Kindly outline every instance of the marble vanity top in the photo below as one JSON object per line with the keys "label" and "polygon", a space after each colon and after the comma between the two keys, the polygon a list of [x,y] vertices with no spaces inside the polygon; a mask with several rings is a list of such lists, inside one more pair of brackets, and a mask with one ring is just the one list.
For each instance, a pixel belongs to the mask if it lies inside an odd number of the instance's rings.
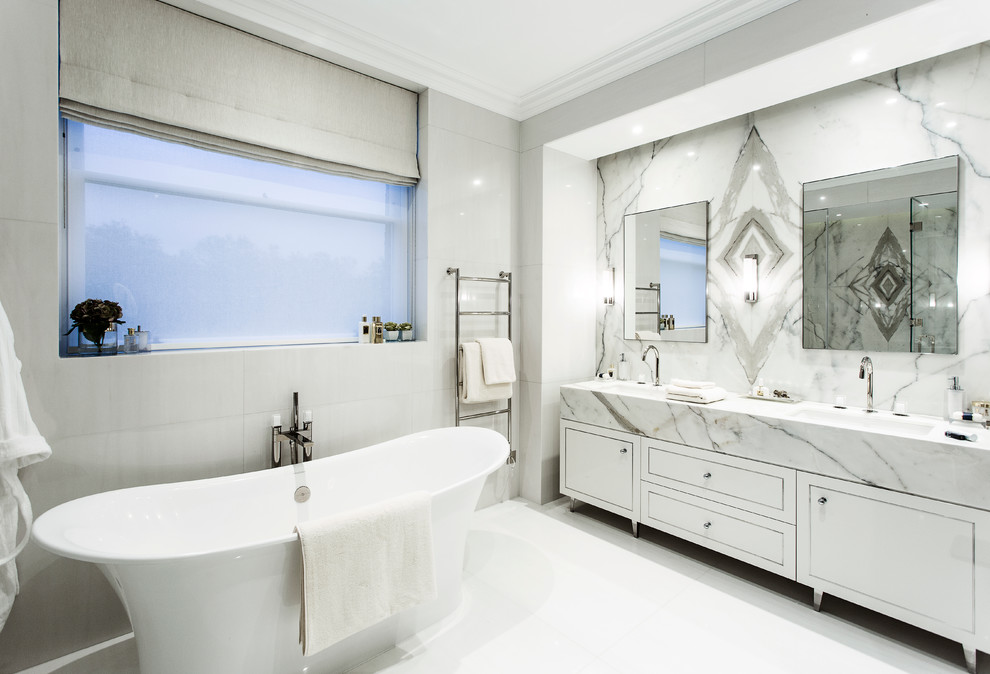
{"label": "marble vanity top", "polygon": [[[939,418],[921,415],[897,416],[885,411],[867,414],[862,408],[837,409],[831,405],[812,402],[784,403],[771,400],[758,400],[731,394],[722,401],[703,404],[667,400],[663,388],[629,382],[597,381],[561,386],[561,418],[595,425],[723,453],[978,508],[990,510],[990,431],[970,422],[946,422]],[[946,430],[977,436],[975,442],[946,438]]]}

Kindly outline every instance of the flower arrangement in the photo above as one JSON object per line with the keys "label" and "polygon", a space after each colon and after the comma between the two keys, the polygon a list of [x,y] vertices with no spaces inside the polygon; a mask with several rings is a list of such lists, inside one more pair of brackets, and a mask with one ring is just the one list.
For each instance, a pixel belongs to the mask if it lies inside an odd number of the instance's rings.
{"label": "flower arrangement", "polygon": [[70,314],[72,325],[66,335],[77,329],[84,338],[97,345],[97,350],[102,351],[103,342],[106,332],[116,324],[123,324],[122,311],[118,303],[108,300],[88,299],[77,304]]}

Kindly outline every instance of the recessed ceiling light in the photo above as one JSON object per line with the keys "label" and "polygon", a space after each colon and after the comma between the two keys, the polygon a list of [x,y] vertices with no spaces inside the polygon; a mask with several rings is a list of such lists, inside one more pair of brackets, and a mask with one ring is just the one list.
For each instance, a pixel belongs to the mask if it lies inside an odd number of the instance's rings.
{"label": "recessed ceiling light", "polygon": [[473,185],[475,186],[479,186],[482,184],[482,180],[480,178],[478,179],[474,179],[473,181]]}
{"label": "recessed ceiling light", "polygon": [[827,198],[825,196],[821,196],[819,197],[821,201],[823,201]]}

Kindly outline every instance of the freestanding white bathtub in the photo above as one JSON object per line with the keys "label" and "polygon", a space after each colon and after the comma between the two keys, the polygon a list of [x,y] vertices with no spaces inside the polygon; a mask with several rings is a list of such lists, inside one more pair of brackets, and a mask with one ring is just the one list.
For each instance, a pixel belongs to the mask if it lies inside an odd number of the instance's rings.
{"label": "freestanding white bathtub", "polygon": [[[228,672],[270,674],[297,672],[319,673],[343,671],[379,653],[452,612],[459,605],[464,545],[468,526],[486,476],[504,463],[509,448],[504,437],[495,431],[460,426],[417,433],[363,449],[306,463],[241,475],[119,490],[90,496],[54,507],[36,520],[33,536],[42,547],[61,556],[96,563],[112,584],[126,608],[133,626],[142,674],[184,674]],[[394,616],[312,656],[303,657],[299,641],[300,580],[301,564],[298,540],[292,529],[298,522],[356,508],[408,492],[424,490],[432,493],[432,519],[438,599]],[[312,491],[308,502],[296,503],[293,493],[303,484]]]}

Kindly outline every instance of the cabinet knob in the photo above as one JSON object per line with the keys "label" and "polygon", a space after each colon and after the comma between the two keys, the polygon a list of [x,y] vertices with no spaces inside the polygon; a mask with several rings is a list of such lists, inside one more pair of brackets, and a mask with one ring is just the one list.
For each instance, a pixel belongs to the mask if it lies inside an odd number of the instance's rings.
{"label": "cabinet knob", "polygon": [[620,451],[620,453],[627,453],[627,448],[621,448]]}
{"label": "cabinet knob", "polygon": [[708,479],[710,479],[712,475],[710,472],[707,472],[703,474],[703,478],[707,480]]}
{"label": "cabinet knob", "polygon": [[703,527],[706,529],[710,529],[712,525],[713,524],[709,521],[708,521],[704,523]]}
{"label": "cabinet knob", "polygon": [[823,505],[827,503],[827,498],[823,496],[818,499],[818,503]]}

